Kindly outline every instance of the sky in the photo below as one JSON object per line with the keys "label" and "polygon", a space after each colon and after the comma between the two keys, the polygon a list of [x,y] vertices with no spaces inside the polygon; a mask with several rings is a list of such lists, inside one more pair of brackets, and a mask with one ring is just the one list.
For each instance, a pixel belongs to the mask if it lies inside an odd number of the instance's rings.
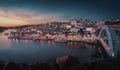
{"label": "sky", "polygon": [[79,18],[89,19],[94,21],[106,19],[111,18],[120,18],[120,1],[118,0],[0,0],[0,26],[14,26],[30,24],[37,24],[50,22],[57,21],[66,21],[70,19]]}

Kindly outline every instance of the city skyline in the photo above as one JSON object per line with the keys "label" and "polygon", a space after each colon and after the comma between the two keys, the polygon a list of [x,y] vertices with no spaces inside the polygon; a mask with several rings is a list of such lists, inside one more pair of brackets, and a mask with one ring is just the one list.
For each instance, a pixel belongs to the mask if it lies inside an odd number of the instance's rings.
{"label": "city skyline", "polygon": [[50,0],[52,1],[46,0],[0,0],[0,26],[13,26],[20,25],[33,24],[44,23],[56,21],[66,21],[71,18],[80,18],[89,19],[94,21],[98,20],[102,20],[108,18],[118,18],[118,20],[120,15],[119,12],[120,12],[119,5],[119,1],[117,0],[93,0],[89,1],[85,0]]}

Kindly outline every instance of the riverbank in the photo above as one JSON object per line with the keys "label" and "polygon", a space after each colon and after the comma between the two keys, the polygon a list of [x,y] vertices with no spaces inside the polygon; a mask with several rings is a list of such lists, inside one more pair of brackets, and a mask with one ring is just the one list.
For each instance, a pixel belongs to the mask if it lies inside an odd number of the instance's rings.
{"label": "riverbank", "polygon": [[93,60],[89,57],[89,59],[88,56],[92,56],[91,55],[92,53],[96,53],[93,51],[97,50],[92,47],[94,46],[90,46],[86,44],[85,46],[83,41],[83,43],[75,42],[61,43],[57,43],[53,41],[39,40],[34,41],[32,40],[27,40],[19,39],[21,40],[15,39],[7,39],[9,38],[5,35],[3,34],[8,33],[12,31],[16,31],[14,30],[5,30],[4,32],[0,34],[0,46],[1,44],[0,51],[0,60],[4,60],[6,62],[13,61],[17,63],[25,62],[26,63],[31,63],[35,61],[41,61],[45,62],[49,60],[50,59],[65,55],[69,55],[77,57],[78,59],[81,58],[88,58],[83,61],[88,60]]}

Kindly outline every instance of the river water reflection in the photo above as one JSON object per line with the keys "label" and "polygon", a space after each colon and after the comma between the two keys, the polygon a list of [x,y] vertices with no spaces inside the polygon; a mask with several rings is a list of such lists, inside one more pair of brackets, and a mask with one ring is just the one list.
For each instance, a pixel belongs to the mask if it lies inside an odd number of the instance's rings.
{"label": "river water reflection", "polygon": [[7,62],[10,61],[18,62],[19,63],[24,62],[29,63],[37,61],[47,61],[54,58],[65,55],[69,55],[77,57],[78,59],[83,58],[85,58],[89,56],[93,53],[94,53],[95,49],[91,48],[92,47],[87,47],[83,48],[79,46],[79,48],[77,45],[77,47],[73,45],[71,46],[67,44],[60,43],[56,43],[52,41],[40,41],[24,40],[16,40],[8,39],[7,36],[6,36],[3,34],[12,30],[7,30],[2,33],[0,33],[0,60],[3,60]]}

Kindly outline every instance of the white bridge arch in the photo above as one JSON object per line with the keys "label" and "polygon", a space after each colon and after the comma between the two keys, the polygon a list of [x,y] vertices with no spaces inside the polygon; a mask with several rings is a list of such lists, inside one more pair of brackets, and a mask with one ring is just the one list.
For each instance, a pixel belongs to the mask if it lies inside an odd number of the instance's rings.
{"label": "white bridge arch", "polygon": [[102,44],[104,48],[108,54],[109,56],[114,57],[115,57],[115,56],[117,53],[118,47],[120,47],[119,44],[120,44],[119,39],[115,32],[113,31],[116,30],[120,30],[120,28],[113,28],[107,25],[103,25],[105,26],[102,26],[100,32],[98,36],[98,38]]}

